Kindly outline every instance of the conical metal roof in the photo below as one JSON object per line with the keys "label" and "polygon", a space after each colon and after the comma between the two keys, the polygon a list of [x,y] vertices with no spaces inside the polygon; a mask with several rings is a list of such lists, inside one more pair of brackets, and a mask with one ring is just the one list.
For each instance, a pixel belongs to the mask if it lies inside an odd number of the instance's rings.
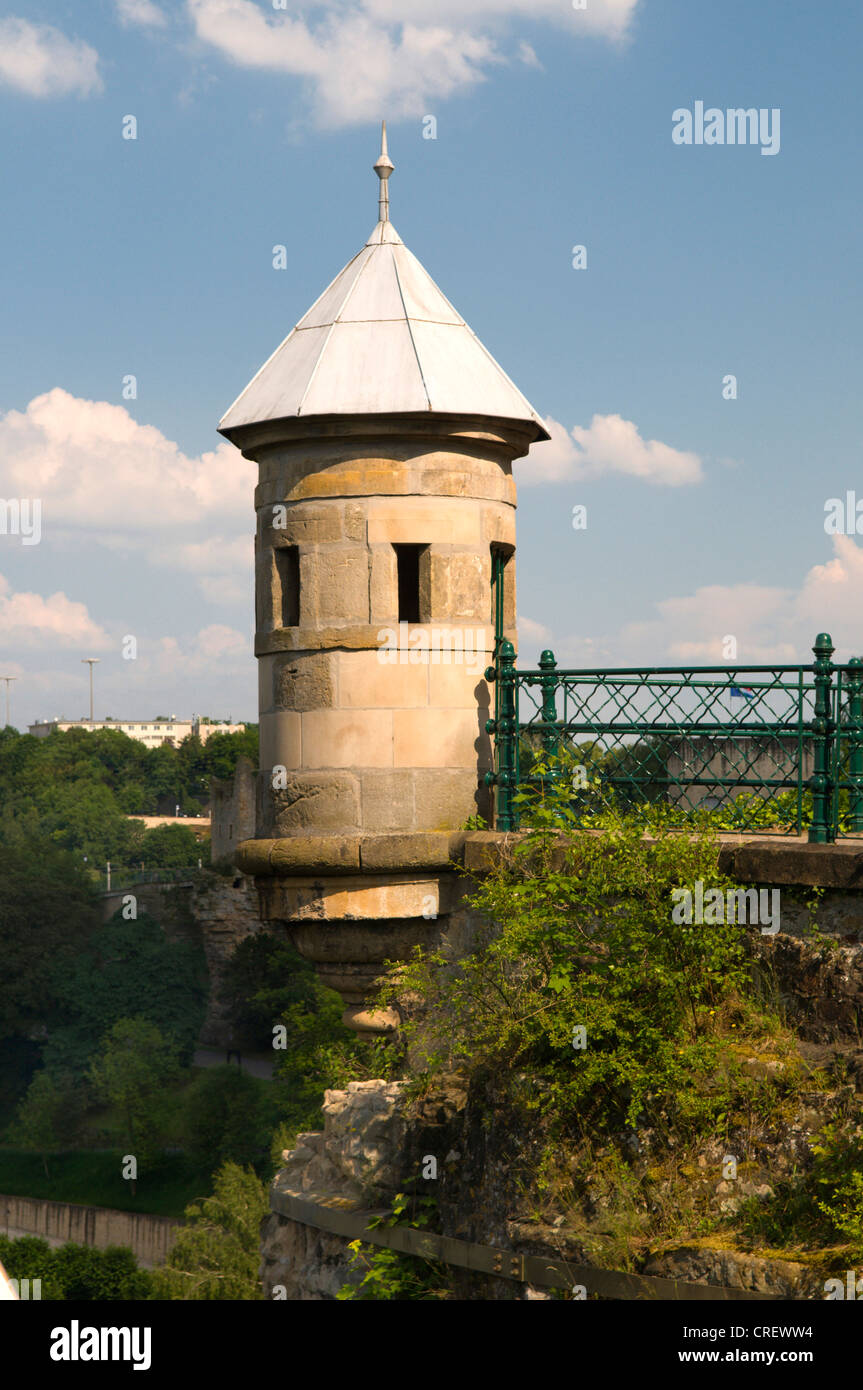
{"label": "conical metal roof", "polygon": [[510,420],[532,427],[535,439],[550,438],[539,416],[404,244],[389,219],[387,181],[393,167],[387,155],[384,131],[383,152],[375,168],[381,180],[380,219],[364,247],[337,276],[262,367],[220,421],[219,430],[227,436],[244,426],[286,418],[321,416],[435,413]]}

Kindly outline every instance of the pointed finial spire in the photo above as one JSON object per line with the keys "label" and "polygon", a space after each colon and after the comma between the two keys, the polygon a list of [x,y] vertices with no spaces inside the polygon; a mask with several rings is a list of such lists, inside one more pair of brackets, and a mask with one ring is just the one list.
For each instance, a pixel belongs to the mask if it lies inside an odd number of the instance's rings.
{"label": "pointed finial spire", "polygon": [[389,159],[387,148],[386,122],[385,119],[382,123],[382,139],[381,154],[373,167],[380,180],[379,209],[379,222],[389,222],[389,207],[388,180],[394,168],[393,162]]}

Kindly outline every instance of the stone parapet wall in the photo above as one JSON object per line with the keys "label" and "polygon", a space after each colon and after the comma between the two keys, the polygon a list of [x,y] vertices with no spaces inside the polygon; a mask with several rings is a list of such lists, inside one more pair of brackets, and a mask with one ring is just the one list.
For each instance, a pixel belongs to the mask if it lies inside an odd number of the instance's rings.
{"label": "stone parapet wall", "polygon": [[255,829],[255,770],[249,758],[240,757],[237,762],[233,777],[227,780],[211,779],[211,859],[213,863],[225,862],[236,863],[236,850],[239,843],[254,835]]}

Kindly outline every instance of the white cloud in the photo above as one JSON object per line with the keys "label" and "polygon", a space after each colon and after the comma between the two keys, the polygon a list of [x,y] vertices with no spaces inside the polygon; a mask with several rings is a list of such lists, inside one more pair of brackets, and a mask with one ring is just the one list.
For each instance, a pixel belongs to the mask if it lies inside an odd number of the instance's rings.
{"label": "white cloud", "polygon": [[621,634],[621,645],[635,653],[634,659],[642,659],[653,650],[652,664],[673,663],[703,665],[723,662],[723,640],[729,636],[736,638],[739,662],[762,664],[772,661],[787,663],[805,662],[808,648],[804,638],[802,647],[795,637],[794,592],[790,590],[748,583],[727,586],[715,585],[701,587],[690,595],[665,599],[656,605],[658,615],[654,620],[627,625]]}
{"label": "white cloud", "polygon": [[520,645],[525,644],[538,647],[548,642],[552,636],[552,630],[545,625],[524,615],[518,615],[517,626]]}
{"label": "white cloud", "polygon": [[51,534],[73,532],[116,552],[145,554],[151,562],[194,573],[205,595],[218,602],[245,600],[250,591],[256,467],[227,442],[195,458],[186,455],[154,426],[138,424],[123,406],[80,399],[57,387],[31,401],[25,411],[10,411],[0,418],[0,496],[42,498],[42,539],[50,544]]}
{"label": "white cloud", "polygon": [[701,461],[696,453],[680,450],[656,440],[643,440],[634,423],[616,414],[605,416],[595,414],[588,428],[576,426],[568,433],[562,424],[550,417],[544,421],[552,439],[534,446],[527,459],[515,464],[518,486],[595,478],[613,473],[628,475],[657,485],[678,486],[697,482],[703,479]]}
{"label": "white cloud", "polygon": [[[301,10],[299,15],[282,13],[246,0],[186,0],[197,36],[239,66],[286,73],[311,82],[317,124],[328,127],[358,124],[387,114],[393,119],[423,116],[433,103],[484,81],[489,66],[510,60],[500,46],[512,24],[520,20],[545,21],[576,33],[588,32],[622,39],[639,0],[591,0],[587,10],[575,12],[561,0],[436,0],[432,8],[423,0],[327,0],[316,8],[319,18],[312,24],[301,13],[305,7],[289,0],[291,10]],[[528,62],[524,44],[513,56]]]}
{"label": "white cloud", "polygon": [[522,41],[518,47],[518,56],[521,62],[530,67],[542,70],[543,66],[534,49],[528,42]]}
{"label": "white cloud", "polygon": [[114,0],[119,20],[126,25],[137,25],[145,27],[164,27],[167,21],[165,16],[161,9],[150,0]]}
{"label": "white cloud", "polygon": [[33,592],[13,592],[7,579],[0,574],[0,636],[7,647],[39,647],[66,648],[85,647],[102,651],[109,645],[109,637],[105,630],[91,618],[84,604],[70,599],[62,592],[57,592],[45,598]]}
{"label": "white cloud", "polygon": [[[434,0],[434,17],[436,22],[472,20],[476,24],[522,19],[547,21],[576,32],[596,32],[612,38],[624,36],[637,5],[637,0],[589,0],[585,10],[575,12],[570,0],[486,0]],[[404,23],[412,20],[421,21],[429,15],[428,0],[362,0],[363,8],[377,20],[392,23]]]}
{"label": "white cloud", "polygon": [[223,535],[209,536],[204,540],[186,543],[178,548],[160,547],[156,553],[150,551],[151,558],[160,565],[176,566],[196,575],[202,592],[207,599],[220,606],[247,603],[251,620],[254,598],[254,539],[251,533],[254,523],[250,510],[248,523],[243,529],[243,535],[230,538]]}
{"label": "white cloud", "polygon": [[241,674],[254,676],[254,657],[250,635],[222,624],[214,624],[200,630],[193,638],[183,641],[167,636],[158,642],[151,657],[145,655],[141,670],[172,677],[179,669],[185,678],[194,677],[198,680],[227,678]]}
{"label": "white cloud", "polygon": [[70,95],[87,96],[102,90],[102,81],[98,70],[99,54],[82,40],[69,38],[53,26],[33,23],[18,17],[0,18],[0,82],[35,98],[50,98]]}
{"label": "white cloud", "polygon": [[834,558],[810,568],[798,590],[752,584],[702,587],[689,597],[669,599],[658,605],[665,649],[673,659],[702,664],[721,659],[721,638],[728,633],[737,636],[739,659],[764,664],[774,660],[794,664],[811,662],[813,640],[820,630],[830,631],[838,648],[834,660],[845,661],[863,651],[859,614],[863,608],[863,551],[850,536],[832,536]]}
{"label": "white cloud", "polygon": [[[157,713],[173,713],[186,718],[195,713],[255,720],[256,673],[250,634],[216,623],[182,638],[140,636],[137,660],[123,660],[119,635],[95,645],[86,631],[59,649],[51,630],[32,633],[26,645],[30,651],[24,664],[4,662],[3,672],[21,677],[12,687],[12,715],[19,729],[36,719],[86,717],[88,702],[88,672],[80,662],[82,652],[104,652],[95,673],[95,701],[97,718],[109,713],[117,719],[153,718]],[[0,691],[0,723],[5,715],[5,692]],[[40,648],[41,666],[31,652]],[[29,595],[39,603],[54,604],[54,599],[44,601]]]}
{"label": "white cloud", "polygon": [[[849,536],[832,536],[834,555],[828,562],[811,567],[797,589],[746,583],[702,586],[689,595],[670,597],[655,604],[655,617],[627,624],[617,633],[594,638],[572,635],[550,640],[560,666],[588,667],[599,664],[623,667],[642,662],[651,665],[770,664],[809,664],[812,660],[812,644],[818,631],[829,630],[836,644],[835,662],[846,662],[853,655],[863,655],[863,636],[859,616],[863,608],[863,550]],[[728,636],[736,638],[737,658],[729,658],[722,646]]]}

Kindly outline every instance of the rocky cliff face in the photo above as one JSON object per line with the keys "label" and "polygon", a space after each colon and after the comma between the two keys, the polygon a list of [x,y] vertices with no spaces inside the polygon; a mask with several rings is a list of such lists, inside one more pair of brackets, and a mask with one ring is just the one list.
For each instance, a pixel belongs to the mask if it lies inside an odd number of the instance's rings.
{"label": "rocky cliff face", "polygon": [[[596,1150],[596,1180],[577,1200],[525,1194],[523,1179],[541,1155],[542,1139],[518,1095],[497,1094],[492,1081],[470,1094],[459,1075],[448,1076],[420,1101],[407,1099],[404,1082],[367,1081],[325,1094],[322,1132],[301,1134],[272,1185],[274,1195],[312,1203],[326,1211],[359,1213],[387,1207],[396,1191],[434,1194],[442,1232],[519,1255],[535,1255],[580,1266],[595,1264],[595,1233],[605,1233],[614,1207],[614,1195],[601,1177],[603,1151]],[[854,1097],[853,1087],[812,1094],[779,1127],[767,1122],[746,1134],[731,1134],[728,1144],[706,1143],[687,1181],[693,1197],[726,1215],[733,1214],[745,1199],[771,1196],[774,1182],[811,1161],[810,1142],[827,1119],[840,1119]],[[733,1234],[644,1250],[637,1266],[645,1275],[726,1286],[785,1299],[823,1298],[825,1271],[817,1265],[734,1248]],[[293,1301],[334,1300],[340,1288],[359,1279],[348,1248],[351,1237],[332,1234],[272,1210],[261,1225],[261,1274],[265,1296]],[[449,1267],[450,1297],[465,1300],[548,1300],[554,1296],[547,1288]],[[737,1151],[742,1167],[737,1181],[721,1177],[726,1150]],[[653,1136],[647,1131],[634,1138],[644,1162],[651,1161]],[[436,1160],[436,1178],[423,1178],[430,1156]],[[524,1076],[525,1098],[533,1084]]]}
{"label": "rocky cliff face", "polygon": [[[347,1091],[326,1090],[323,1107],[324,1131],[298,1135],[295,1149],[284,1152],[286,1164],[274,1180],[273,1191],[345,1213],[386,1204],[400,1187],[405,1127],[401,1096],[403,1084],[375,1080],[349,1084]],[[347,1240],[271,1212],[262,1225],[262,1279],[265,1296],[304,1301],[332,1300],[343,1285],[356,1281]]]}
{"label": "rocky cliff face", "polygon": [[863,944],[854,939],[827,937],[817,948],[799,938],[783,934],[772,937],[754,937],[754,954],[766,976],[775,983],[789,1019],[801,1037],[813,1042],[833,1041],[850,1045],[859,1041],[863,1032]]}
{"label": "rocky cliff face", "polygon": [[219,1047],[226,1046],[229,1040],[228,1025],[218,999],[224,967],[242,940],[249,936],[268,929],[259,914],[258,896],[252,879],[236,873],[234,877],[210,878],[192,894],[190,911],[198,929],[205,954],[210,980],[208,1008],[200,1039],[203,1044]]}
{"label": "rocky cliff face", "polygon": [[[199,1039],[204,1046],[225,1047],[229,1040],[226,1020],[218,1002],[218,995],[225,964],[242,940],[248,936],[269,929],[260,917],[258,898],[253,879],[238,873],[226,875],[207,873],[187,883],[137,885],[133,891],[141,910],[146,910],[162,927],[169,939],[186,941],[203,949],[210,979],[208,1010]],[[104,900],[105,917],[109,917],[121,906],[125,890],[121,890]]]}
{"label": "rocky cliff face", "polygon": [[[828,1124],[845,1137],[858,1139],[863,1091],[863,893],[855,885],[863,876],[863,856],[856,847],[802,847],[821,874],[835,866],[832,849],[854,877],[853,891],[840,881],[817,904],[817,933],[805,892],[786,895],[781,935],[751,935],[752,964],[794,1036],[741,1038],[733,1067],[754,1083],[777,1082],[773,1098],[754,1084],[751,1100],[729,1113],[721,1140],[706,1136],[696,1142],[642,1128],[617,1135],[550,1135],[539,1119],[537,1078],[528,1075],[439,1077],[418,1099],[404,1082],[369,1081],[326,1093],[321,1132],[299,1136],[273,1186],[274,1209],[262,1225],[262,1276],[266,1295],[299,1300],[332,1300],[344,1284],[358,1280],[348,1246],[351,1238],[303,1223],[302,1201],[326,1211],[361,1213],[388,1206],[396,1192],[434,1196],[440,1233],[503,1251],[596,1268],[627,1268],[644,1275],[714,1285],[786,1299],[821,1299],[834,1262],[849,1258],[843,1247],[828,1251],[778,1236],[779,1248],[752,1233],[772,1229],[758,1214],[779,1208],[814,1163],[813,1146]],[[448,1267],[449,1297],[476,1300],[550,1299],[548,1288]],[[621,1192],[620,1152],[634,1187]],[[770,859],[789,858],[788,848],[769,846]],[[420,1006],[404,1000],[403,1014]],[[692,1232],[706,1229],[712,1234],[693,1239]]]}

